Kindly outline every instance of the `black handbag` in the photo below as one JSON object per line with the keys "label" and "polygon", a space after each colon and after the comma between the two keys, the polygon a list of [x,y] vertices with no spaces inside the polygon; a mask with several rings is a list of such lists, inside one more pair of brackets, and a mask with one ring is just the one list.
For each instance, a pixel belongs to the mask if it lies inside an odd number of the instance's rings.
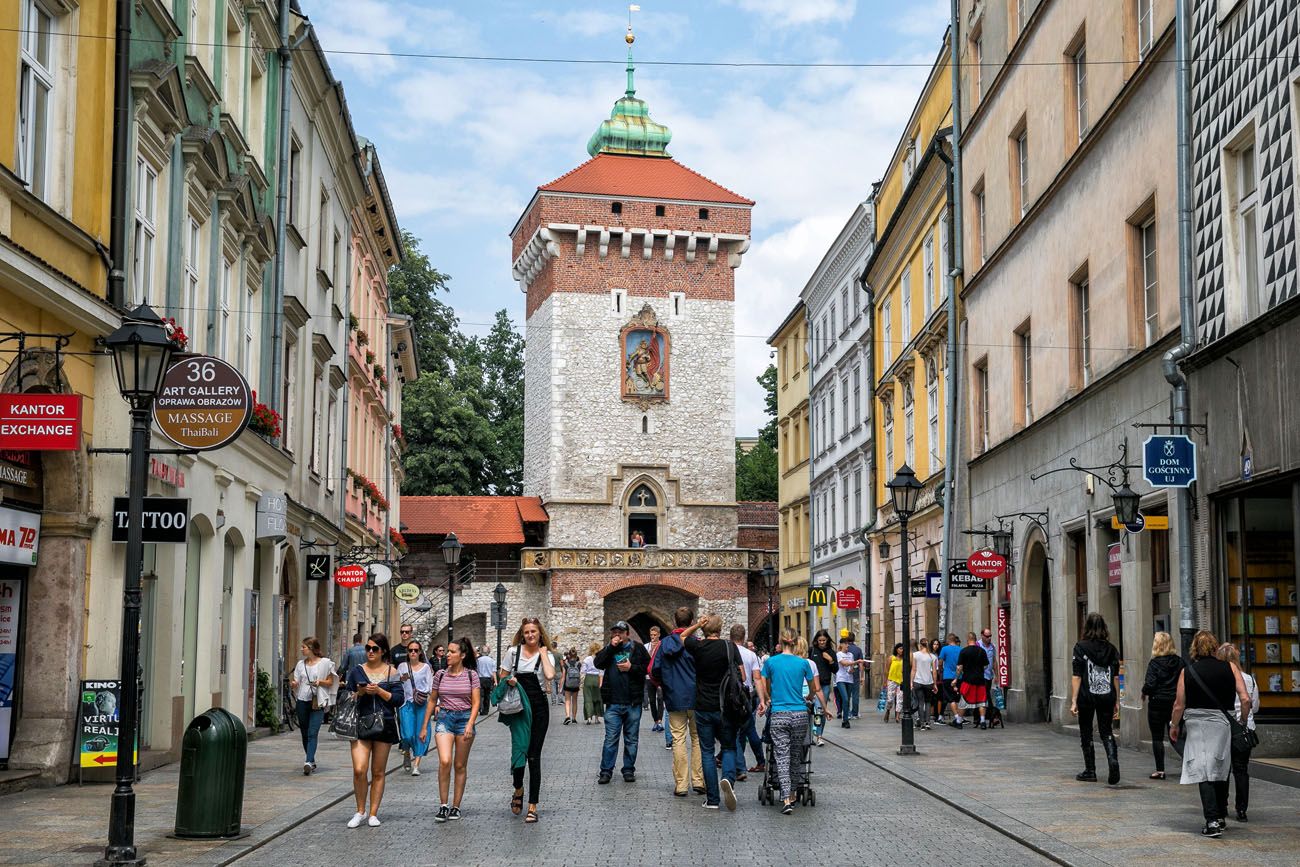
{"label": "black handbag", "polygon": [[[1235,752],[1248,754],[1259,742],[1257,733],[1244,725],[1222,705],[1218,709],[1224,714],[1229,723],[1231,731],[1231,749]],[[1207,695],[1211,694],[1208,687],[1192,665],[1188,665],[1186,669],[1196,681],[1198,685]]]}
{"label": "black handbag", "polygon": [[385,735],[388,724],[379,702],[381,701],[377,696],[371,695],[371,707],[375,709],[371,712],[358,715],[357,721],[356,740],[374,740]]}

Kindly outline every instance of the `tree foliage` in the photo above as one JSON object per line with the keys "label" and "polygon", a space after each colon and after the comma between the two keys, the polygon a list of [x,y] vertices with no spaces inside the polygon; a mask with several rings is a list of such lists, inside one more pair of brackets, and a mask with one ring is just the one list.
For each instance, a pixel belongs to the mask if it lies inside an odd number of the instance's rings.
{"label": "tree foliage", "polygon": [[757,381],[765,390],[765,411],[769,420],[759,429],[759,436],[771,449],[776,450],[778,446],[777,435],[777,372],[775,364],[770,364],[763,373],[757,377]]}
{"label": "tree foliage", "polygon": [[756,446],[747,453],[738,446],[736,452],[736,499],[742,501],[774,501],[778,500],[777,461],[777,453],[761,438]]}
{"label": "tree foliage", "polygon": [[392,310],[412,316],[420,375],[404,387],[402,424],[408,447],[403,459],[406,476],[401,493],[411,495],[461,495],[516,494],[521,492],[523,449],[523,339],[515,332],[505,310],[498,311],[489,334],[481,337],[465,336],[453,309],[438,294],[447,291],[450,278],[436,269],[419,247],[418,238],[403,232],[404,261],[389,272],[389,287]]}

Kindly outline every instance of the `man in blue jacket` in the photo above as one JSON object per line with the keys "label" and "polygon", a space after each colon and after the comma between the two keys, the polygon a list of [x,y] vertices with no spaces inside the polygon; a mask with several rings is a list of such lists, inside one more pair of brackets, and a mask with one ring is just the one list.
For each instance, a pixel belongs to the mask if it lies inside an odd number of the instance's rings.
{"label": "man in blue jacket", "polygon": [[[675,629],[662,640],[655,658],[653,674],[661,684],[672,737],[674,788],[674,795],[684,798],[689,794],[687,784],[698,794],[705,794],[701,751],[696,729],[695,712],[696,681],[694,660],[691,654],[687,653],[681,636],[694,622],[694,613],[689,607],[683,606],[676,609],[674,616]],[[689,763],[688,767],[687,737],[689,731]]]}

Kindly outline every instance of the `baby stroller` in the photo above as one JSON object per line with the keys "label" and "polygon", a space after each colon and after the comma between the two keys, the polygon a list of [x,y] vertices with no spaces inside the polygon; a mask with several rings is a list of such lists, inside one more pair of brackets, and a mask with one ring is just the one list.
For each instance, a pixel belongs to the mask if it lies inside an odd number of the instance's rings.
{"label": "baby stroller", "polygon": [[[791,743],[793,753],[791,785],[795,803],[813,808],[816,803],[815,793],[810,782],[814,719],[810,702],[807,725],[800,743]],[[764,729],[762,740],[765,745],[765,773],[758,789],[758,798],[761,804],[772,805],[781,798],[775,754],[770,734],[770,714]]]}

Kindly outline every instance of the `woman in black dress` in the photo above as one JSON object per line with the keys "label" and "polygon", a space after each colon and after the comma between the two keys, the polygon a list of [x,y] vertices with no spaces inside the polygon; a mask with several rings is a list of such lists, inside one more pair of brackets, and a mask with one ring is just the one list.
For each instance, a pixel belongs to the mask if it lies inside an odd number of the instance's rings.
{"label": "woman in black dress", "polygon": [[[525,618],[515,636],[510,650],[502,661],[500,676],[512,685],[518,685],[527,697],[531,713],[531,732],[526,765],[529,775],[528,810],[524,822],[537,823],[541,780],[540,755],[549,726],[550,707],[544,685],[554,679],[555,672],[548,649],[550,642],[538,618]],[[521,812],[523,804],[525,767],[512,768],[514,793],[511,802],[511,811],[517,815]]]}
{"label": "woman in black dress", "polygon": [[[379,713],[383,722],[380,730],[352,742],[353,782],[357,811],[347,824],[349,828],[356,828],[366,821],[372,828],[381,825],[377,813],[384,794],[386,769],[391,747],[399,741],[396,714],[405,698],[399,673],[389,662],[389,641],[383,633],[373,633],[365,644],[366,662],[353,667],[347,675],[346,688],[357,693],[358,724],[368,716]],[[368,792],[369,796],[368,819],[366,807]]]}

